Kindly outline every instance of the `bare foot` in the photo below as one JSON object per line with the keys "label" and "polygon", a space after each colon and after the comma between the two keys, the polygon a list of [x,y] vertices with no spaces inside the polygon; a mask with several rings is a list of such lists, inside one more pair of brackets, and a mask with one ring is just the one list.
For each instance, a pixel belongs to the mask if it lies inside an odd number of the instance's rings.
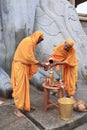
{"label": "bare foot", "polygon": [[0,98],[0,105],[2,105],[5,101],[5,99],[4,98]]}
{"label": "bare foot", "polygon": [[4,101],[2,100],[0,100],[0,105],[4,103]]}
{"label": "bare foot", "polygon": [[22,112],[21,113],[19,109],[15,109],[14,113],[16,116],[21,118],[22,117],[26,117]]}
{"label": "bare foot", "polygon": [[31,106],[30,110],[36,110],[36,108],[32,106]]}

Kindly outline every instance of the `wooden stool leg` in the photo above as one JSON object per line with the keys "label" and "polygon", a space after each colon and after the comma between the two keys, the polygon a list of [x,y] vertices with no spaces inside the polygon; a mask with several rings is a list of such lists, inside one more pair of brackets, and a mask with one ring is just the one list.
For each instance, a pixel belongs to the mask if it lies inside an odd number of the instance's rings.
{"label": "wooden stool leg", "polygon": [[47,108],[49,100],[49,92],[45,87],[44,90],[44,111],[47,111]]}
{"label": "wooden stool leg", "polygon": [[58,92],[58,98],[62,98],[63,96],[63,89],[59,89]]}

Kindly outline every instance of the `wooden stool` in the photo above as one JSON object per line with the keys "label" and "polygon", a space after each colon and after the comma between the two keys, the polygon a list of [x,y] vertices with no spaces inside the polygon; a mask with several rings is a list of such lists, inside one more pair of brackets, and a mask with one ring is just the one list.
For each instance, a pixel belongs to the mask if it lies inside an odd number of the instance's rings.
{"label": "wooden stool", "polygon": [[44,82],[43,84],[44,90],[44,111],[48,111],[46,110],[51,107],[56,107],[58,110],[58,103],[56,102],[52,102],[50,99],[50,90],[56,90],[58,93],[58,98],[62,98],[63,96],[63,89],[61,89],[60,84],[60,82],[58,87],[52,87],[48,85],[47,86]]}

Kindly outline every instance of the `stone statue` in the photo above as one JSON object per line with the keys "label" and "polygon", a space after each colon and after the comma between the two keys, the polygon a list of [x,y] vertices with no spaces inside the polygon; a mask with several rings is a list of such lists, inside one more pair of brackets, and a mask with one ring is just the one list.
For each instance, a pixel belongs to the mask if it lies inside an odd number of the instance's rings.
{"label": "stone statue", "polygon": [[[75,45],[79,62],[79,72],[78,70],[79,76],[79,80],[81,80],[85,79],[84,72],[85,74],[85,70],[87,63],[87,52],[87,45],[86,47],[87,41],[87,36],[83,30],[79,20],[78,15],[75,8],[71,5],[69,1],[65,0],[29,0],[27,1],[23,0],[17,1],[19,0],[10,0],[12,1],[4,0],[6,1],[1,0],[0,3],[0,53],[0,66],[9,74],[10,74],[11,66],[12,59],[16,48],[18,43],[19,43],[22,38],[32,33],[36,30],[40,30],[44,33],[45,37],[43,43],[37,46],[36,53],[35,53],[37,57],[40,61],[44,61],[50,54],[53,50],[55,46],[62,42],[64,42],[67,38],[71,38],[75,41]],[[34,85],[40,88],[41,88],[42,83],[45,79],[45,77],[48,73],[49,72],[45,72],[42,68],[39,68],[38,72],[36,73],[31,81]],[[59,71],[55,73],[55,78],[58,78],[60,75]]]}
{"label": "stone statue", "polygon": [[[44,32],[45,36],[45,38],[44,43],[38,46],[37,51],[37,57],[39,57],[42,61],[53,51],[54,47],[60,43],[65,41],[65,39],[70,38],[71,38],[75,41],[75,45],[79,62],[79,79],[85,79],[85,69],[87,65],[87,61],[85,60],[87,57],[87,45],[86,47],[87,41],[87,36],[83,30],[79,20],[78,15],[75,8],[67,1],[63,0],[39,0],[37,6],[36,10],[35,25],[35,30],[40,29]],[[41,87],[41,84],[42,83],[38,82],[43,80],[47,72],[42,71],[44,70],[39,69],[38,74],[35,75],[32,80],[35,79],[35,80],[37,79],[38,86],[40,85]],[[39,80],[39,78],[42,79],[42,80]],[[84,55],[84,59],[83,57]]]}

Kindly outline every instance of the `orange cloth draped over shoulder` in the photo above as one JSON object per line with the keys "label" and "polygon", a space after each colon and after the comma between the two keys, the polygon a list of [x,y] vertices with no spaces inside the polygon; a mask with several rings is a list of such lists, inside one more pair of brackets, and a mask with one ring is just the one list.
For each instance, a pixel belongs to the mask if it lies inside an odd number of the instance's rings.
{"label": "orange cloth draped over shoulder", "polygon": [[[61,44],[56,47],[55,47],[54,51],[51,55],[51,56],[55,61],[60,62],[66,62],[67,64],[62,65],[62,73],[64,80],[66,90],[69,95],[69,96],[73,96],[75,93],[77,80],[78,74],[78,60],[76,56],[76,51],[74,47],[73,47],[68,51],[70,52],[65,51],[64,48],[64,43]],[[59,69],[59,66],[56,67]],[[70,40],[66,40],[69,41],[70,43]]]}
{"label": "orange cloth draped over shoulder", "polygon": [[43,37],[43,35],[41,31],[37,31],[32,34],[32,35],[27,37],[22,40],[18,46],[14,55],[13,61],[12,63],[11,80],[13,91],[12,96],[13,96],[16,107],[19,109],[30,111],[30,92],[29,79],[31,79],[33,75],[37,72],[38,68],[38,65],[35,65],[40,61],[36,60],[36,59],[34,55],[34,52],[38,39],[40,36]]}

